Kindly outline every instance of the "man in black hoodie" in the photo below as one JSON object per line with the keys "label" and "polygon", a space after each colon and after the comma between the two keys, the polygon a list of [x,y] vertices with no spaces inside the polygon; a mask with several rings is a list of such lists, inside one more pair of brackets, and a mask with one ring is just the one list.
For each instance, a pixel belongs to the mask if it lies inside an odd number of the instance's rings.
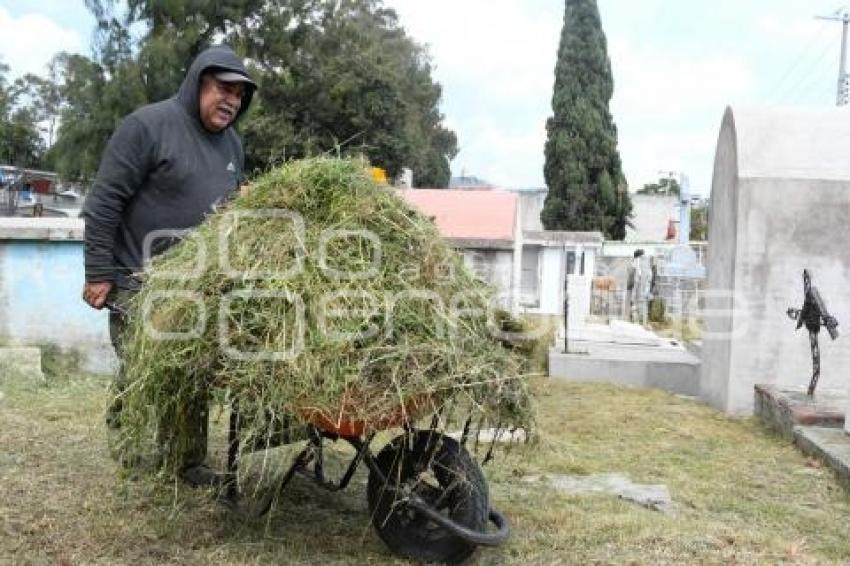
{"label": "man in black hoodie", "polygon": [[[226,46],[214,46],[200,53],[190,67],[178,92],[173,98],[141,107],[125,118],[114,133],[104,152],[96,178],[83,210],[85,222],[85,284],[82,298],[96,310],[110,305],[110,336],[117,353],[120,349],[120,337],[126,322],[121,308],[140,287],[138,275],[150,257],[162,252],[177,239],[182,231],[195,227],[220,203],[226,200],[238,189],[243,177],[244,155],[240,139],[231,127],[249,106],[256,86],[250,78],[240,58]],[[216,477],[203,464],[206,454],[206,402],[203,398],[186,418],[198,432],[196,444],[188,461],[183,463],[184,476],[191,484],[210,483]],[[111,406],[106,422],[117,428],[121,407],[120,397],[126,384],[120,368],[116,384],[116,400]]]}

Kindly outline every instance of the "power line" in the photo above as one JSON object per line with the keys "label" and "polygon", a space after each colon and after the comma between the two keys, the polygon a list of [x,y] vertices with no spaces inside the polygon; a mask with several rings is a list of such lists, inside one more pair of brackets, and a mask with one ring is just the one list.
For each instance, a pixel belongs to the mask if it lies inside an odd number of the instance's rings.
{"label": "power line", "polygon": [[840,10],[831,16],[817,16],[817,19],[829,21],[838,21],[842,22],[842,37],[840,51],[840,59],[837,83],[836,103],[838,107],[848,104],[848,92],[847,85],[848,75],[846,71],[846,51],[848,32],[848,24],[850,24],[850,14],[846,11]]}
{"label": "power line", "polygon": [[775,85],[774,87],[770,89],[772,100],[785,82],[797,69],[809,53],[817,40],[825,37],[825,33],[827,26],[825,23],[821,22],[819,27],[815,31],[806,45],[800,52],[799,55],[795,61],[786,71]]}
{"label": "power line", "polygon": [[822,64],[825,58],[821,58],[818,65],[817,64],[807,76],[807,81],[799,84],[804,88],[795,89],[795,96],[789,101],[789,105],[796,105],[808,96],[813,94],[823,96],[825,91],[824,86],[828,84],[832,75],[832,71]]}
{"label": "power line", "polygon": [[[808,72],[804,75],[802,79],[793,84],[779,97],[779,101],[789,100],[794,103],[799,98],[800,88],[811,84],[809,81],[816,72],[823,69],[822,65],[829,51],[832,46],[831,42],[827,42],[816,58],[814,64],[808,66]],[[804,87],[802,93],[806,92]]]}
{"label": "power line", "polygon": [[796,72],[799,67],[807,60],[807,56],[820,38],[825,37],[827,28],[824,22],[833,21],[839,21],[843,22],[843,28],[839,70],[837,85],[836,104],[841,105],[847,104],[850,97],[850,89],[848,85],[850,81],[850,76],[846,71],[846,49],[848,25],[850,18],[846,5],[842,5],[833,11],[830,16],[816,16],[817,20],[822,20],[822,25],[810,39],[795,61],[782,76],[772,91],[769,102],[782,102],[791,98],[795,103],[801,95],[811,91],[805,88],[822,63],[832,43],[828,38],[822,51],[818,55],[814,64],[808,66],[808,71],[802,79],[792,83],[787,87],[780,89]]}

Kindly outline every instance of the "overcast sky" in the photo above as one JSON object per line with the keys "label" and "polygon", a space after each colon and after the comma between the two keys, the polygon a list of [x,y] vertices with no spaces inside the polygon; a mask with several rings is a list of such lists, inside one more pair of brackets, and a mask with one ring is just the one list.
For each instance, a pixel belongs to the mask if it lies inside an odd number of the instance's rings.
{"label": "overcast sky", "polygon": [[[708,194],[717,135],[724,107],[780,106],[792,108],[826,108],[834,105],[842,24],[815,20],[814,15],[830,15],[846,5],[834,0],[686,0],[598,0],[616,84],[611,110],[619,132],[619,146],[631,191],[659,177],[659,171],[686,171],[696,192]],[[545,141],[545,120],[549,116],[556,53],[563,17],[564,0],[385,0],[399,12],[402,24],[415,39],[429,46],[437,80],[444,86],[442,106],[447,125],[458,134],[460,153],[452,164],[454,174],[476,175],[500,186],[520,187],[543,186],[543,148]],[[93,23],[81,0],[0,0],[0,55],[16,75],[26,72],[43,72],[46,61],[59,49],[88,53]]]}

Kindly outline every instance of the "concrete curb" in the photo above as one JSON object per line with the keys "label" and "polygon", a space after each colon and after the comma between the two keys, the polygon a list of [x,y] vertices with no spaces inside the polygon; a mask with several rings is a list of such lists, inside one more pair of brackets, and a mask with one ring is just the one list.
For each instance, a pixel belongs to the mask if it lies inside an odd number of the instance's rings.
{"label": "concrete curb", "polygon": [[27,240],[50,241],[82,241],[84,236],[84,221],[80,218],[60,218],[54,217],[32,218],[5,217],[0,219],[0,240]]}
{"label": "concrete curb", "polygon": [[850,491],[850,438],[843,429],[811,426],[795,426],[794,431],[794,442],[804,454],[820,458],[832,468],[839,482],[845,490]]}

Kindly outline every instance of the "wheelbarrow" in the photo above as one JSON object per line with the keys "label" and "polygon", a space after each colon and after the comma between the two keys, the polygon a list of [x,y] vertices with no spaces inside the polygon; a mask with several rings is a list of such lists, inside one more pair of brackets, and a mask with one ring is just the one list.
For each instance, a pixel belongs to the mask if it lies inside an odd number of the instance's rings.
{"label": "wheelbarrow", "polygon": [[[478,546],[498,546],[509,538],[511,530],[508,520],[490,505],[487,483],[480,467],[465,447],[471,419],[467,419],[459,441],[438,431],[439,413],[435,411],[428,428],[415,428],[413,416],[429,407],[429,403],[414,403],[371,423],[345,418],[345,407],[358,401],[349,397],[339,415],[332,417],[309,407],[300,412],[301,420],[306,422],[307,443],[286,472],[271,486],[255,497],[247,497],[238,490],[239,454],[271,448],[289,441],[288,434],[270,436],[267,442],[240,450],[241,420],[238,399],[232,399],[229,422],[227,466],[219,502],[246,518],[258,518],[269,511],[274,500],[296,474],[307,477],[329,492],[341,491],[347,487],[361,462],[368,467],[367,500],[372,523],[380,539],[397,555],[422,561],[458,563],[469,557]],[[335,481],[326,477],[323,450],[325,442],[347,442],[356,451],[341,478]],[[374,455],[371,448],[376,432],[398,428],[404,431]],[[116,304],[108,303],[105,307],[126,316],[126,312]]]}
{"label": "wheelbarrow", "polygon": [[[498,546],[510,537],[509,521],[490,505],[487,483],[479,465],[465,447],[469,420],[459,441],[436,430],[439,420],[436,413],[427,428],[415,428],[403,412],[381,420],[379,429],[400,428],[404,431],[374,454],[371,445],[376,435],[375,422],[370,428],[363,422],[328,417],[318,413],[301,414],[306,420],[306,445],[285,473],[257,497],[247,497],[239,491],[237,479],[240,451],[240,418],[238,401],[231,402],[227,471],[220,501],[238,513],[255,518],[268,512],[273,501],[296,474],[309,478],[324,489],[333,492],[346,489],[361,462],[368,468],[367,499],[372,523],[379,537],[391,551],[403,557],[430,562],[458,563],[469,557],[478,546]],[[325,442],[345,441],[356,451],[340,479],[333,480],[325,475],[323,450]],[[246,452],[269,448],[276,444],[286,444],[290,439],[284,437],[271,444],[267,441],[260,446],[243,448]]]}

